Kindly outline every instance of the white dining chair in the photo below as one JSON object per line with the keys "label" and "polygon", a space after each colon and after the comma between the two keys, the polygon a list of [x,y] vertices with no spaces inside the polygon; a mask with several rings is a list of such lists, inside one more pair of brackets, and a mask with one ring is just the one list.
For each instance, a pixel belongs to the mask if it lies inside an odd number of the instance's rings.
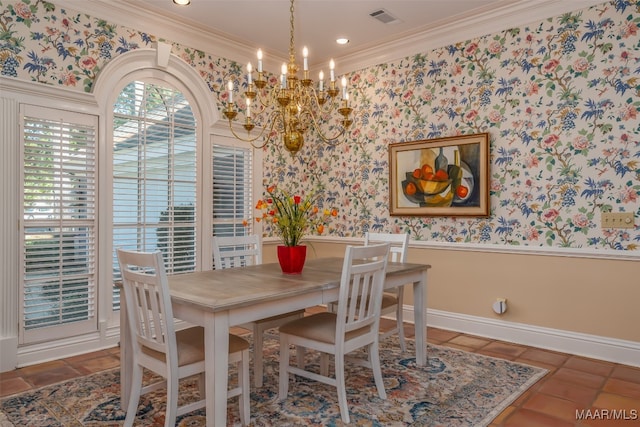
{"label": "white dining chair", "polygon": [[[128,324],[121,327],[129,327],[131,336],[133,361],[130,397],[126,411],[124,426],[131,427],[135,421],[140,395],[165,386],[167,390],[167,399],[165,419],[165,427],[175,427],[176,417],[205,407],[204,382],[205,363],[204,340],[204,329],[198,326],[176,331],[175,328],[167,278],[161,253],[135,252],[118,249],[117,254],[121,273]],[[239,396],[239,411],[242,424],[247,426],[250,421],[249,352],[249,343],[240,337],[229,334],[229,363],[236,363],[238,373],[237,386],[228,390],[227,398]],[[200,400],[178,407],[179,379],[199,374]],[[142,376],[144,367],[163,377],[163,380],[143,387]]]}
{"label": "white dining chair", "polygon": [[[262,253],[260,241],[258,235],[247,235],[243,236],[214,236],[212,240],[215,269],[219,269],[239,267],[251,265],[257,265],[262,263]],[[300,318],[304,316],[305,310],[297,310],[291,312],[258,320],[244,326],[253,331],[254,351],[254,383],[255,387],[262,387],[263,383],[263,372],[264,368],[262,359],[264,334],[269,329],[276,328],[289,321]]]}
{"label": "white dining chair", "polygon": [[[379,357],[379,326],[381,303],[390,243],[384,243],[379,245],[361,246],[347,246],[342,271],[337,308],[336,312],[321,312],[286,323],[279,328],[280,340],[279,400],[284,400],[288,394],[290,373],[336,387],[341,416],[343,423],[349,423],[350,419],[347,403],[345,379],[345,355],[365,346],[367,359],[352,360],[372,369],[379,398],[386,399]],[[305,369],[303,348],[320,351],[320,373]],[[297,346],[297,367],[290,364],[290,345]],[[334,356],[334,376],[329,376],[329,354]]]}
{"label": "white dining chair", "polygon": [[[382,299],[381,315],[394,314],[396,321],[395,327],[381,334],[381,338],[386,338],[396,333],[398,334],[400,345],[402,352],[406,352],[403,318],[403,307],[404,285],[388,290],[384,291]],[[375,233],[367,232],[365,235],[364,244],[367,245],[385,242],[390,244],[390,261],[395,262],[406,262],[410,235],[407,233],[400,233],[396,234],[388,233]]]}

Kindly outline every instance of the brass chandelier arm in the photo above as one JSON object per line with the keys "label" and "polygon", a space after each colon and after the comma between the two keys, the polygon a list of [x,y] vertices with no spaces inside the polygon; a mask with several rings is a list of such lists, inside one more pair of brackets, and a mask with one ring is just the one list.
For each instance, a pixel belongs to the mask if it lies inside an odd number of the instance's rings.
{"label": "brass chandelier arm", "polygon": [[[265,88],[267,81],[262,79],[263,84],[258,91],[251,93],[250,91],[249,93],[245,92],[245,97],[249,97],[253,100],[256,99],[262,107],[266,109],[278,103],[277,99],[279,91],[276,87],[272,88]],[[260,79],[264,76],[259,76]],[[256,83],[260,81],[259,79]]]}
{"label": "brass chandelier arm", "polygon": [[[270,114],[269,118],[270,124],[268,127],[262,127],[260,133],[254,137],[244,137],[238,134],[235,130],[232,124],[233,118],[228,118],[230,130],[235,138],[244,142],[250,143],[253,148],[257,149],[261,149],[265,147],[269,142],[272,139],[267,137],[262,145],[254,144],[254,142],[264,136],[268,129],[267,135],[272,133],[277,121],[282,120],[275,116],[280,116],[280,111],[275,111]],[[251,124],[251,129],[253,129],[255,125]],[[246,134],[250,135],[250,130],[248,130]],[[246,124],[242,126],[246,126]]]}
{"label": "brass chandelier arm", "polygon": [[340,102],[335,99],[338,92],[337,89],[325,91],[318,91],[312,86],[307,86],[302,89],[300,96],[303,100],[303,104],[310,107],[313,105],[322,114],[330,114],[336,110]]}
{"label": "brass chandelier arm", "polygon": [[347,128],[343,125],[338,133],[332,136],[328,136],[321,130],[319,125],[316,119],[311,114],[307,112],[310,118],[309,122],[315,131],[318,135],[324,142],[334,146],[338,145],[341,141],[338,140],[347,133]]}

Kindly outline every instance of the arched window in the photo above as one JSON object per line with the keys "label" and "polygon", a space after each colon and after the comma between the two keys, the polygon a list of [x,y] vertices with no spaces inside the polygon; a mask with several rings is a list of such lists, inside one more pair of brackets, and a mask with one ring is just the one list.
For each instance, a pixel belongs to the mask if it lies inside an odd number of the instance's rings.
{"label": "arched window", "polygon": [[[104,205],[111,214],[110,222],[103,231],[112,239],[108,252],[112,263],[108,272],[100,276],[106,281],[118,282],[119,276],[115,247],[141,251],[162,251],[169,274],[212,268],[211,234],[243,234],[253,232],[253,221],[245,222],[252,214],[256,184],[260,183],[262,156],[246,144],[238,144],[224,128],[215,126],[219,115],[209,89],[194,69],[176,57],[170,56],[166,67],[157,65],[155,51],[134,51],[115,59],[103,71],[106,75],[95,88],[96,96],[108,99],[106,139],[110,149],[109,165],[112,193]],[[120,305],[118,286],[112,288],[111,309],[118,310]],[[112,88],[121,88],[114,93]]]}
{"label": "arched window", "polygon": [[196,267],[197,180],[197,143],[196,134],[197,124],[189,103],[181,92],[162,84],[134,81],[123,87],[113,107],[112,178],[113,200],[113,247],[145,252],[162,251],[168,274],[193,271]]}

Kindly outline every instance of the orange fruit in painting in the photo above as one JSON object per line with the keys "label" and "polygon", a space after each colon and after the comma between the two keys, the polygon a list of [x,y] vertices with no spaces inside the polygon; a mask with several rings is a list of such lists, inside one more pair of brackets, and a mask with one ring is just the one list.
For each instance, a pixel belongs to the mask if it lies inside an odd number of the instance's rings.
{"label": "orange fruit in painting", "polygon": [[456,189],[456,195],[460,198],[465,198],[468,194],[469,193],[469,189],[465,186],[463,185],[459,185]]}
{"label": "orange fruit in painting", "polygon": [[444,181],[448,179],[449,178],[448,173],[443,169],[441,169],[435,172],[434,180],[439,181]]}
{"label": "orange fruit in painting", "polygon": [[431,173],[433,173],[433,169],[430,165],[426,164],[423,164],[421,168],[421,174],[423,179],[427,179],[428,180],[430,178],[426,178],[427,175]]}
{"label": "orange fruit in painting", "polygon": [[408,182],[405,188],[405,190],[406,194],[411,196],[416,194],[417,190],[417,189],[416,185],[412,182]]}
{"label": "orange fruit in painting", "polygon": [[421,170],[422,169],[418,168],[414,170],[412,174],[413,178],[419,179],[421,176]]}

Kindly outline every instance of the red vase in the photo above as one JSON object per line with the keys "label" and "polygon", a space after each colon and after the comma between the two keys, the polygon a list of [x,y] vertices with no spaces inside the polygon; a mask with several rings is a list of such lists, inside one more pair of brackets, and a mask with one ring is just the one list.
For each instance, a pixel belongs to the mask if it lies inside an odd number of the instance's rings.
{"label": "red vase", "polygon": [[295,246],[289,246],[279,245],[277,248],[277,253],[279,262],[283,273],[288,274],[301,274],[306,258],[306,251],[307,247],[303,245]]}

